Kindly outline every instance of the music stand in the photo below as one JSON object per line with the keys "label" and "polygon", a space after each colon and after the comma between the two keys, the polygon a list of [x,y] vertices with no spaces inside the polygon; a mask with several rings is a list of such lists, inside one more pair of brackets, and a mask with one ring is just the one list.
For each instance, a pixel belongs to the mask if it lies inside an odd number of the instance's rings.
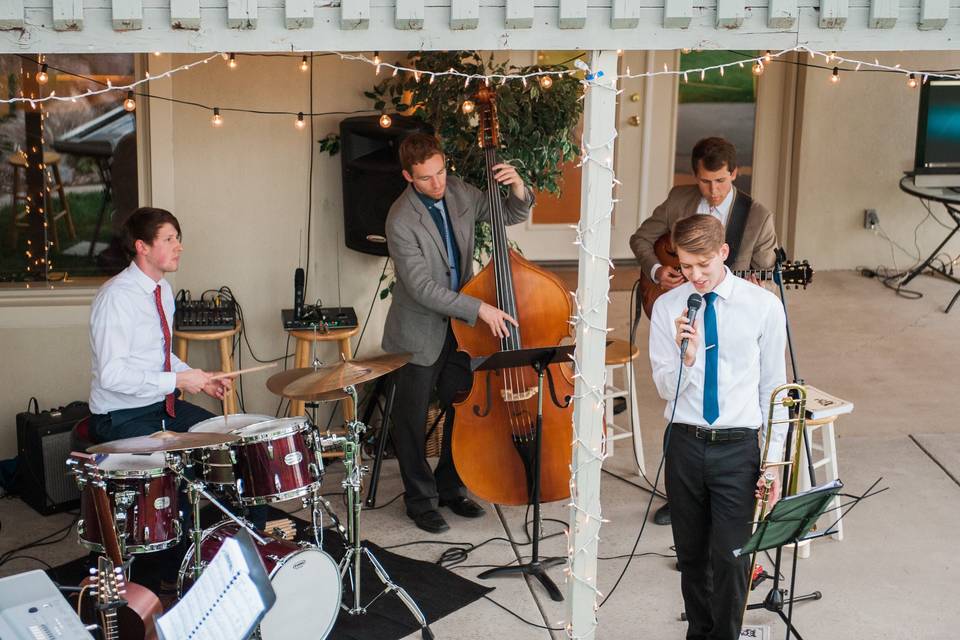
{"label": "music stand", "polygon": [[[763,604],[749,605],[748,609],[764,608],[777,614],[787,627],[787,640],[793,635],[799,640],[803,640],[792,624],[793,603],[801,599],[792,597],[795,589],[799,543],[808,538],[821,537],[830,533],[809,535],[811,529],[817,521],[830,507],[833,499],[843,486],[841,480],[836,480],[795,495],[786,497],[777,502],[769,514],[758,524],[755,532],[742,548],[733,551],[735,557],[776,548],[790,544],[794,546],[787,615],[783,614],[783,600],[773,595],[781,593],[779,588],[780,572],[779,553],[774,572],[774,586]],[[818,593],[804,598],[818,598]]]}
{"label": "music stand", "polygon": [[[567,558],[552,557],[540,559],[539,554],[540,528],[541,521],[540,508],[540,483],[541,443],[543,411],[543,381],[549,364],[569,360],[575,349],[575,345],[556,345],[558,346],[501,351],[485,356],[470,359],[472,372],[488,370],[497,370],[529,366],[533,368],[538,376],[537,415],[535,425],[533,466],[531,485],[528,489],[530,503],[533,505],[534,517],[531,558],[530,562],[491,569],[479,574],[479,578],[484,579],[505,574],[521,574],[536,577],[547,591],[553,601],[563,601],[563,597],[559,589],[546,572],[547,568],[565,563]],[[550,388],[552,400],[559,405],[554,393],[552,383]]]}

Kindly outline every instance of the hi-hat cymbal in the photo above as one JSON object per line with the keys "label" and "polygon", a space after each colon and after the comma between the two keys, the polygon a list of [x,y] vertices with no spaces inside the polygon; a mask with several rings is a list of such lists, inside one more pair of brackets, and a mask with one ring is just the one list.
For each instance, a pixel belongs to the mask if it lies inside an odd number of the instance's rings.
{"label": "hi-hat cymbal", "polygon": [[87,451],[94,454],[135,453],[152,453],[195,449],[235,442],[240,438],[231,434],[196,432],[185,432],[159,431],[150,435],[129,438],[108,442],[90,447]]}
{"label": "hi-hat cymbal", "polygon": [[401,367],[410,360],[411,354],[388,354],[364,360],[351,360],[316,368],[300,368],[276,374],[269,379],[267,385],[269,390],[278,395],[296,400],[334,400],[346,397],[343,389],[376,379]]}

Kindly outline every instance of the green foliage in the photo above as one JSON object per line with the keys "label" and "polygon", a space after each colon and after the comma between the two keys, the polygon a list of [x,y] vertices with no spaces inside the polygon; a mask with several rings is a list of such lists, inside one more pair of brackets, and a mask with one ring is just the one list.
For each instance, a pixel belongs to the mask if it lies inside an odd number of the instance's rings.
{"label": "green foliage", "polygon": [[[678,99],[680,103],[743,103],[755,102],[755,78],[751,71],[752,63],[744,63],[743,67],[732,67],[727,69],[724,75],[715,70],[708,72],[702,81],[699,73],[690,74],[685,82],[681,79]],[[695,51],[681,55],[680,68],[683,71],[744,60],[746,55],[754,55],[758,52],[704,51]]]}
{"label": "green foliage", "polygon": [[329,153],[330,156],[334,156],[339,152],[341,140],[339,135],[335,133],[331,133],[318,141],[319,145],[319,151],[322,153]]}

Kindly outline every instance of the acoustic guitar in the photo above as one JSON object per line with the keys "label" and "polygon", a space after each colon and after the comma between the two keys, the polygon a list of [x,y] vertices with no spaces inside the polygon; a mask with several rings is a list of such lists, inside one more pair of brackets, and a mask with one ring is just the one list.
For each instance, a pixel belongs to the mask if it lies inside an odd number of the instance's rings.
{"label": "acoustic guitar", "polygon": [[[801,262],[795,261],[782,261],[780,269],[760,269],[738,270],[731,271],[734,275],[744,278],[755,277],[760,281],[777,281],[778,276],[786,288],[806,288],[811,283],[814,272],[807,260]],[[647,317],[651,317],[653,305],[657,298],[668,290],[652,280],[651,275],[642,272],[640,278],[640,293],[635,317],[639,318],[640,306]],[[655,253],[660,264],[668,268],[672,268],[682,275],[678,255],[672,244],[669,233],[665,233],[657,240],[654,246]]]}

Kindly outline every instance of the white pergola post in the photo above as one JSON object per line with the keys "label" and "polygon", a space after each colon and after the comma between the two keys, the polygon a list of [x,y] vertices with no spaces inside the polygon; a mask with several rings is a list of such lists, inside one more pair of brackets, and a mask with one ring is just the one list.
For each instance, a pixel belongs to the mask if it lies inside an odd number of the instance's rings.
{"label": "white pergola post", "polygon": [[574,422],[574,442],[572,460],[571,507],[569,519],[570,574],[568,578],[568,632],[572,638],[594,638],[597,624],[597,557],[599,529],[601,525],[600,490],[604,414],[605,356],[609,278],[609,256],[614,184],[613,162],[616,131],[616,95],[617,53],[611,50],[595,51],[591,54],[589,65],[594,75],[602,70],[603,76],[594,78],[585,98],[583,147],[581,215],[578,236],[580,240],[576,319],[576,370]]}

